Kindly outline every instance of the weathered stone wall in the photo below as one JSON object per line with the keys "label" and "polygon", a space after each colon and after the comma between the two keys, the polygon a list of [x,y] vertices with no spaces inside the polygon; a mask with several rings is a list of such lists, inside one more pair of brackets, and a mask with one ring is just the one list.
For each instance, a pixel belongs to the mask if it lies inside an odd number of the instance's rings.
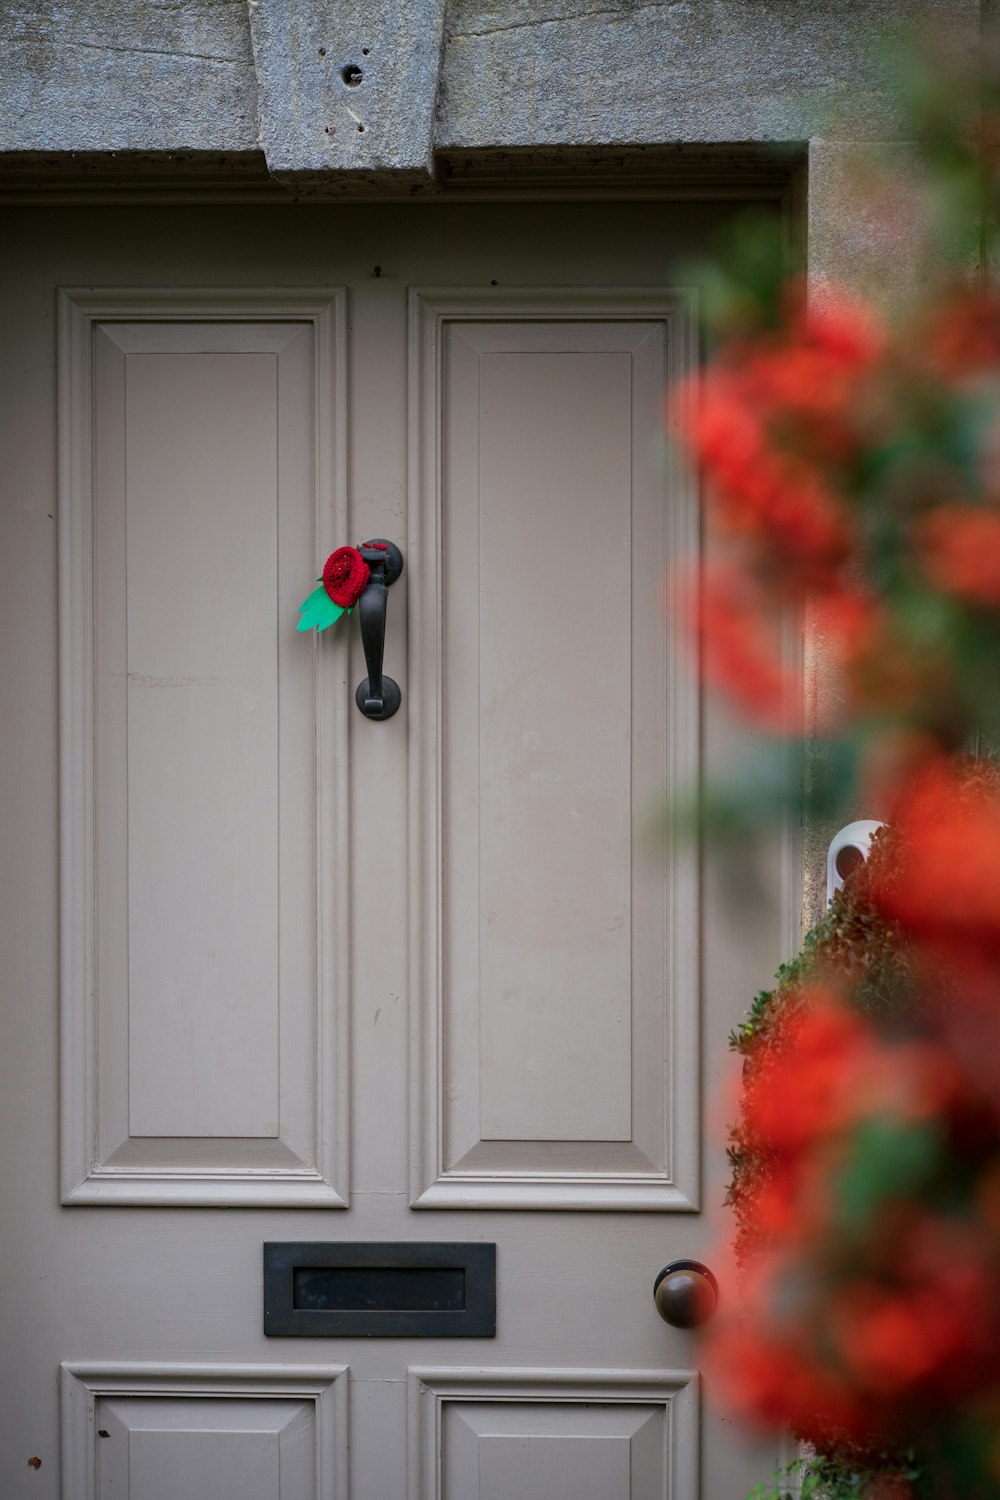
{"label": "weathered stone wall", "polygon": [[186,149],[221,152],[259,151],[256,80],[246,0],[44,0],[4,0],[0,7],[0,152],[168,152]]}
{"label": "weathered stone wall", "polygon": [[928,9],[951,30],[978,26],[981,0],[794,0],[591,0],[394,0],[6,0],[0,8],[0,153],[212,153],[263,157],[271,173],[297,190],[390,189],[431,180],[435,151],[653,145],[662,143],[800,141],[822,136],[855,141],[894,135],[893,97],[878,45],[886,29]]}
{"label": "weathered stone wall", "polygon": [[[535,0],[452,0],[448,11],[438,138],[442,147],[566,142],[605,143],[793,141],[825,133],[837,119],[853,139],[894,134],[893,102],[880,51],[880,38],[919,9],[911,0],[681,0],[593,0],[592,4]],[[978,0],[941,0],[931,9],[950,25],[978,23]]]}

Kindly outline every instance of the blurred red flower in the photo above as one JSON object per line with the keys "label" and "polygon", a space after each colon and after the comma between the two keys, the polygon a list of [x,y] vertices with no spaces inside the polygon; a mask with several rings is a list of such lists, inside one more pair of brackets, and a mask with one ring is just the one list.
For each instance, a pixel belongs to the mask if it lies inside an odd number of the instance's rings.
{"label": "blurred red flower", "polygon": [[915,532],[918,555],[928,578],[935,587],[985,607],[1000,608],[1000,509],[955,502],[938,507],[918,521]]}
{"label": "blurred red flower", "polygon": [[879,909],[918,943],[946,950],[948,958],[963,965],[1000,958],[1000,795],[989,781],[964,778],[954,763],[939,755],[917,769],[897,790],[891,817],[898,834],[898,859],[872,883],[872,896]]}
{"label": "blurred red flower", "polygon": [[844,1128],[863,1107],[864,1073],[872,1064],[872,1034],[860,1015],[834,1003],[827,991],[811,988],[803,992],[799,1005],[779,1034],[770,1038],[765,1067],[748,1070],[741,1108],[746,1131],[756,1139],[762,1149],[792,1155]]}
{"label": "blurred red flower", "polygon": [[722,530],[754,544],[797,589],[830,581],[851,551],[852,533],[849,517],[815,465],[803,457],[775,450],[765,426],[766,410],[761,409],[766,387],[755,379],[752,368],[738,376],[725,368],[706,374],[698,401],[686,403],[690,415],[685,437],[708,482],[707,497],[714,520]]}
{"label": "blurred red flower", "polygon": [[768,610],[765,597],[740,570],[719,565],[689,579],[686,588],[681,589],[688,624],[694,638],[704,679],[720,689],[749,717],[774,734],[800,734],[804,728],[802,675],[783,661],[780,637],[773,610]]}
{"label": "blurred red flower", "polygon": [[809,589],[833,587],[856,542],[853,520],[836,488],[826,482],[824,466],[851,458],[861,440],[854,420],[858,381],[874,367],[885,346],[885,333],[872,311],[857,300],[833,291],[822,305],[804,311],[796,292],[787,324],[779,335],[736,344],[704,372],[697,391],[676,405],[687,416],[682,434],[708,482],[708,501],[715,520],[724,531],[747,540],[796,598]]}
{"label": "blurred red flower", "polygon": [[[724,539],[725,559],[683,596],[703,675],[754,723],[774,733],[804,735],[807,680],[781,650],[783,611],[800,609],[823,685],[811,730],[834,743],[832,786],[890,825],[845,900],[821,922],[823,962],[807,946],[735,1035],[745,1066],[738,1118],[730,1133],[735,1258],[744,1284],[740,1307],[721,1310],[706,1331],[708,1377],[736,1412],[769,1427],[787,1423],[843,1476],[861,1454],[850,1493],[885,1500],[933,1494],[885,1449],[936,1449],[933,1464],[973,1464],[970,1500],[1000,1498],[1000,1442],[989,1437],[1000,1420],[1000,1041],[1000,772],[964,764],[963,746],[1000,742],[1000,627],[1000,293],[951,286],[917,317],[889,330],[863,302],[828,286],[810,306],[796,286],[773,323],[727,342],[674,411],[703,481],[707,517]],[[942,1460],[942,1433],[956,1450]]]}
{"label": "blurred red flower", "polygon": [[928,317],[925,339],[918,344],[936,373],[945,377],[965,380],[986,371],[994,371],[1000,362],[1000,299],[995,288],[979,286],[959,286],[933,306]]}
{"label": "blurred red flower", "polygon": [[[740,1230],[736,1247],[745,1273],[741,1310],[723,1315],[708,1335],[710,1369],[726,1400],[745,1417],[766,1425],[787,1421],[800,1436],[817,1444],[884,1442],[912,1431],[916,1413],[951,1407],[995,1378],[1000,1367],[1000,1293],[996,1273],[1000,1239],[967,1219],[961,1198],[949,1205],[955,1183],[944,1182],[941,1205],[933,1208],[923,1201],[950,1149],[967,1150],[970,1163],[993,1163],[993,1183],[1000,1183],[1000,1118],[977,1111],[973,1100],[980,1088],[950,1044],[951,1031],[932,1022],[917,1033],[888,1036],[823,983],[810,982],[793,992],[746,1053],[739,1122],[730,1134],[740,1165],[740,1190],[732,1197]],[[891,1166],[864,1188],[863,1141],[886,1142]],[[910,1155],[911,1128],[924,1128],[917,1157]],[[872,1195],[869,1209],[859,1212],[858,1191]]]}

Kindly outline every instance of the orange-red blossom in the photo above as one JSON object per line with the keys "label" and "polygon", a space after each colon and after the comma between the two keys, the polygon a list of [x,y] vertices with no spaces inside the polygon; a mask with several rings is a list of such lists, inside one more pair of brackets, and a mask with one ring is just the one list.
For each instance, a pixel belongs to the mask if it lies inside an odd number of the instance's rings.
{"label": "orange-red blossom", "polygon": [[842,462],[855,452],[860,438],[854,421],[857,384],[875,367],[885,347],[885,334],[871,310],[858,301],[832,291],[822,305],[802,311],[799,298],[780,332],[733,345],[702,374],[694,389],[673,394],[682,417],[682,435],[706,479],[710,514],[723,531],[743,539],[791,595],[832,586],[855,546],[854,520],[837,489],[824,476],[824,467]]}
{"label": "orange-red blossom", "polygon": [[[896,837],[892,863],[872,861],[869,904],[906,944],[912,1013],[895,1018],[909,1033],[873,1023],[822,986],[804,990],[748,1052],[734,1151],[741,1166],[733,1191],[745,1281],[742,1308],[708,1325],[708,1373],[737,1411],[768,1425],[784,1423],[823,1448],[846,1436],[863,1443],[921,1439],[924,1429],[1000,1393],[1000,853],[998,779],[961,773],[949,753],[968,731],[968,708],[954,680],[957,641],[977,640],[987,611],[1000,609],[1000,424],[990,414],[1000,403],[1000,298],[960,291],[941,304],[918,343],[889,339],[870,309],[840,293],[788,315],[782,328],[727,346],[677,405],[684,437],[704,480],[708,518],[727,539],[727,563],[709,567],[687,599],[705,677],[750,717],[775,732],[803,732],[803,682],[782,654],[778,614],[787,605],[805,608],[838,681],[828,696],[868,736],[860,763],[879,783]],[[865,1178],[866,1154],[880,1131],[889,1175]],[[892,1174],[909,1150],[927,1149],[926,1177]],[[886,1478],[883,1500],[905,1496],[905,1480]],[[857,580],[881,579],[878,596]]]}
{"label": "orange-red blossom", "polygon": [[[952,1404],[995,1375],[1000,1327],[994,1272],[1000,1241],[980,1227],[929,1206],[901,1186],[872,1221],[845,1226],[842,1172],[856,1154],[859,1129],[877,1124],[938,1127],[946,1136],[950,1111],[961,1108],[967,1079],[944,1043],[927,1038],[885,1041],[866,1020],[820,988],[807,992],[781,1035],[749,1063],[738,1140],[769,1164],[765,1203],[749,1204],[763,1238],[747,1269],[742,1310],[722,1315],[708,1336],[708,1369],[728,1404],[744,1416],[769,1425],[788,1421],[799,1435],[823,1445],[838,1433],[864,1442],[906,1433],[915,1413]],[[780,1214],[775,1212],[775,1192],[785,1195]]]}

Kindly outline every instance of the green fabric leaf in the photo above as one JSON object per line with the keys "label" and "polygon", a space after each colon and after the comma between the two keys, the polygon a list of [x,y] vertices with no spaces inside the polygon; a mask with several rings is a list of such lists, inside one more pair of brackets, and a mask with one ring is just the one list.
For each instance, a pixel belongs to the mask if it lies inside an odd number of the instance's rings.
{"label": "green fabric leaf", "polygon": [[333,603],[322,584],[310,594],[300,607],[301,614],[297,626],[297,631],[304,631],[315,627],[319,631],[326,628],[337,620],[346,611],[340,606]]}

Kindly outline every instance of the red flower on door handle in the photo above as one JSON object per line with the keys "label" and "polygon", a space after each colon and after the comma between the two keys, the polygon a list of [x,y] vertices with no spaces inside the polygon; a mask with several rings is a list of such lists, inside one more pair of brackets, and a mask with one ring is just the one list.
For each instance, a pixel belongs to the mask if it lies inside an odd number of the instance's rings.
{"label": "red flower on door handle", "polygon": [[302,631],[315,627],[320,632],[353,608],[369,579],[370,569],[357,548],[345,545],[331,553],[324,566],[321,578],[316,581],[321,585],[301,604],[297,630]]}
{"label": "red flower on door handle", "polygon": [[355,604],[368,580],[370,571],[359,550],[350,546],[342,546],[334,551],[327,560],[323,570],[322,581],[324,588],[335,604],[347,610]]}

